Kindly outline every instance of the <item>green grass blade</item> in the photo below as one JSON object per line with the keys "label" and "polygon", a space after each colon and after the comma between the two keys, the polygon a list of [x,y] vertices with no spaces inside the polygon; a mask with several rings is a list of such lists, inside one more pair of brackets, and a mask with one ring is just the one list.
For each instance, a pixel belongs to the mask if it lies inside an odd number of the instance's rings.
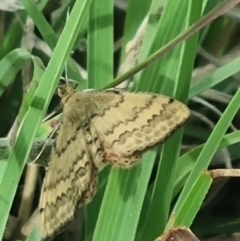
{"label": "green grass blade", "polygon": [[26,51],[22,49],[15,49],[4,57],[0,62],[0,70],[1,68],[0,75],[0,97],[8,85],[12,82],[12,80],[19,71],[24,65],[27,61],[31,60],[32,56]]}
{"label": "green grass blade", "polygon": [[8,26],[7,31],[5,31],[1,39],[0,46],[0,59],[2,59],[8,54],[15,49],[19,48],[20,44],[21,44],[22,32],[22,26],[21,22],[25,22],[27,17],[27,15],[25,12],[21,12],[18,16],[18,17],[13,20]]}
{"label": "green grass blade", "polygon": [[36,3],[33,1],[25,0],[21,0],[21,1],[25,8],[28,13],[31,17],[41,33],[44,39],[47,43],[51,49],[54,49],[56,45],[58,38],[50,25],[47,21],[43,14]]}
{"label": "green grass blade", "polygon": [[[95,240],[100,237],[109,237],[110,240],[134,240],[137,226],[146,190],[146,189],[142,187],[147,187],[151,171],[145,173],[141,172],[143,165],[145,170],[152,170],[152,164],[156,154],[153,152],[151,152],[152,159],[148,158],[144,156],[142,162],[134,171],[130,170],[124,173],[120,176],[121,171],[114,170],[111,172],[107,188],[105,194],[99,217],[98,222],[99,222],[96,228],[97,230],[94,235]],[[156,82],[155,74],[157,75],[162,68],[161,65],[168,65],[166,60],[164,64],[162,60],[153,67],[155,68],[148,67],[151,71],[146,70],[149,76],[147,78],[148,81],[144,83],[144,79],[139,83],[143,85],[138,88],[145,91],[152,91],[159,92],[159,89],[154,86]],[[134,203],[128,202],[128,200],[124,200],[118,199],[118,203],[115,198],[120,195],[115,193],[117,189],[117,185],[123,185],[122,192],[126,193],[130,196],[135,196],[138,192],[138,197]],[[173,38],[171,30],[167,33],[167,28],[166,31],[159,26],[158,38],[155,39],[156,43],[163,44],[160,33],[160,28],[164,33],[164,37],[168,34],[168,38]],[[142,190],[137,190],[134,187],[135,173],[139,173],[137,175],[141,181]],[[131,205],[134,206],[134,211],[135,212],[131,211],[131,218],[129,218],[129,212],[127,211]],[[179,55],[181,51],[178,49],[174,56],[177,59],[179,59]],[[114,213],[110,206],[119,207]],[[131,194],[133,189],[135,190],[135,194]],[[172,25],[174,25],[176,21],[172,21]],[[188,74],[190,77],[191,68]],[[155,48],[159,49],[159,46],[155,46]],[[126,180],[130,180],[127,185]],[[188,93],[185,93],[186,99]],[[108,228],[111,223],[111,229]],[[178,33],[174,33],[175,37]],[[124,233],[120,236],[119,233]],[[186,14],[184,11],[184,17]],[[171,28],[169,25],[168,29]],[[179,139],[177,141],[179,144]],[[167,14],[164,16],[168,16]],[[176,68],[174,65],[174,69]],[[196,39],[195,44],[196,46]],[[188,88],[184,89],[187,90]]]}
{"label": "green grass blade", "polygon": [[64,29],[47,68],[43,76],[40,81],[39,87],[36,91],[36,94],[31,105],[28,110],[24,119],[19,128],[19,132],[13,149],[9,157],[6,169],[0,188],[0,211],[1,215],[0,224],[0,239],[2,239],[6,223],[11,206],[19,180],[32,145],[34,138],[43,115],[49,103],[63,69],[66,60],[72,48],[87,12],[91,1],[86,1],[78,0],[75,4],[68,21]]}
{"label": "green grass blade", "polygon": [[[102,1],[94,0],[93,1],[90,8],[89,17],[88,42],[87,70],[88,74],[88,80],[89,88],[93,88],[98,89],[104,86],[112,81],[113,77],[113,9],[113,0],[106,0]],[[85,207],[85,240],[92,240],[92,238],[96,224],[100,207],[102,200],[105,187],[98,187],[98,192],[94,198],[91,204]],[[99,176],[99,183],[106,185],[107,178],[109,173],[109,169],[102,172]]]}
{"label": "green grass blade", "polygon": [[123,240],[134,240],[141,209],[144,197],[142,193],[146,193],[147,186],[154,162],[155,153],[152,151],[144,155],[143,160],[137,167],[129,170],[122,170],[112,169],[109,178],[99,215],[98,222],[94,234],[93,241],[105,241],[107,236],[108,240],[122,241]]}
{"label": "green grass blade", "polygon": [[[199,155],[201,152],[205,144],[201,144],[203,145],[198,146],[181,156],[177,161],[176,175],[174,187],[174,191],[173,198],[177,197],[176,196],[180,191],[183,187],[183,185],[186,181],[187,178],[189,174],[193,168]],[[228,147],[235,144],[240,142],[240,131],[236,131],[232,133],[225,135],[221,141],[219,145],[217,150]]]}
{"label": "green grass blade", "polygon": [[196,82],[192,83],[191,86],[188,98],[190,99],[196,96],[210,88],[211,88],[225,80],[233,75],[238,73],[240,70],[240,57],[239,57],[220,67],[215,70],[211,73],[201,79]]}
{"label": "green grass blade", "polygon": [[[185,199],[188,194],[192,191],[192,186],[196,179],[203,170],[207,168],[221,141],[223,137],[233,118],[239,109],[240,105],[240,88],[238,90],[229,104],[227,108],[221,117],[202,150],[191,173],[188,178],[186,183],[174,208],[173,212],[177,214],[180,212],[185,204]],[[183,216],[180,220],[176,219],[175,225],[185,225],[185,223],[181,223],[181,220],[184,220]],[[195,217],[192,217],[192,221],[193,219]]]}
{"label": "green grass blade", "polygon": [[95,229],[96,224],[98,219],[99,212],[102,202],[108,179],[109,173],[111,168],[110,166],[106,168],[99,174],[99,176],[98,189],[96,194],[94,197],[93,201],[88,205],[84,207],[85,221],[84,226],[85,224],[85,232],[84,241],[91,241],[93,240],[93,236]]}
{"label": "green grass blade", "polygon": [[97,0],[93,0],[90,10],[89,24],[88,45],[88,69],[89,83],[89,87],[98,89],[103,87],[112,81],[113,77],[113,0],[105,0],[100,2]]}
{"label": "green grass blade", "polygon": [[24,97],[22,103],[21,107],[19,111],[18,117],[18,123],[20,124],[22,121],[32,101],[36,90],[39,83],[38,81],[40,80],[42,76],[44,71],[44,67],[42,61],[38,57],[34,57],[33,59],[34,71],[33,77],[27,92]]}
{"label": "green grass blade", "polygon": [[196,179],[192,186],[192,190],[186,194],[188,195],[185,196],[185,201],[181,209],[177,212],[175,214],[174,210],[171,216],[168,228],[171,228],[173,223],[175,227],[179,224],[184,224],[184,226],[189,227],[192,223],[193,219],[196,215],[209,189],[212,182],[212,178],[208,172],[202,172]]}
{"label": "green grass blade", "polygon": [[[46,42],[52,50],[55,49],[58,40],[58,36],[57,36],[52,28],[43,15],[43,14],[39,9],[37,5],[34,1],[25,0],[21,0],[29,15],[30,15],[41,34]],[[73,79],[79,82],[83,82],[84,81],[82,77],[79,73],[77,68],[74,62],[70,57],[68,62],[67,62],[69,78]],[[79,6],[82,7],[84,7],[83,6]],[[83,4],[84,5],[84,1]]]}
{"label": "green grass blade", "polygon": [[[156,179],[145,224],[145,226],[142,230],[141,234],[142,240],[153,240],[160,233],[164,231],[168,218],[172,197],[176,163],[179,153],[182,134],[182,130],[176,133],[164,146],[159,165]],[[183,44],[165,56],[157,68],[154,68],[154,65],[144,72],[139,82],[144,82],[144,76],[150,74],[157,76],[159,75],[157,81],[159,81],[156,87],[160,88],[165,93],[172,95],[171,85],[168,84],[172,81],[173,87],[175,86],[175,96],[179,99],[183,101],[187,100],[189,82],[193,66],[193,63],[197,49],[197,35],[188,40]],[[174,16],[178,15],[178,17],[183,19],[185,15],[186,22],[176,27],[172,32],[175,35],[179,34],[178,31],[186,29],[201,17],[201,7],[202,2],[198,1],[198,6],[190,1],[185,1],[178,4],[174,2],[167,4],[166,9]],[[175,21],[179,22],[179,21],[167,15],[166,20],[162,19],[162,25],[170,24]],[[155,40],[159,43],[160,39]],[[175,62],[174,67],[173,66],[172,62]],[[174,80],[177,81],[174,85]],[[178,60],[177,62],[173,60]]]}

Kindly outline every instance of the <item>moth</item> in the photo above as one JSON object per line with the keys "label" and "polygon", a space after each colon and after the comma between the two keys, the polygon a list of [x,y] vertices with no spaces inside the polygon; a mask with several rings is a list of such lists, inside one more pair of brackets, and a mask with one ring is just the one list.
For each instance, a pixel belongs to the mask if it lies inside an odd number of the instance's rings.
{"label": "moth", "polygon": [[190,110],[182,103],[165,96],[154,94],[119,92],[78,92],[68,86],[59,88],[59,95],[62,101],[63,107],[62,123],[51,154],[51,160],[43,184],[39,207],[39,213],[40,217],[39,226],[39,232],[42,239],[47,239],[53,237],[64,229],[74,217],[78,207],[90,202],[96,192],[97,184],[97,175],[106,165],[111,164],[117,167],[128,168],[138,163],[144,151],[162,142],[178,128],[186,122],[190,115]]}

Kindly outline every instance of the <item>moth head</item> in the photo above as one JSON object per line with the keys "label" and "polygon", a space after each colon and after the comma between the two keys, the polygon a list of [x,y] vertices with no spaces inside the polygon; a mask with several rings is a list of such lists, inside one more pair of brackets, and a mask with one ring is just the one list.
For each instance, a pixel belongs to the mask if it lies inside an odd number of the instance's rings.
{"label": "moth head", "polygon": [[62,84],[64,85],[60,85],[58,88],[58,94],[59,96],[62,100],[63,104],[66,103],[69,98],[75,91],[72,87],[67,84]]}

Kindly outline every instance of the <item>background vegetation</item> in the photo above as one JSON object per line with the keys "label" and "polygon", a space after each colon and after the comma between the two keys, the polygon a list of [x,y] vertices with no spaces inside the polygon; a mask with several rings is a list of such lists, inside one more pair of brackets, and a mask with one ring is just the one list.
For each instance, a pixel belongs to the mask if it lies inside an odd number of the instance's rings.
{"label": "background vegetation", "polygon": [[[36,227],[32,232],[36,213],[30,218],[37,206],[45,168],[25,163],[33,160],[32,145],[38,151],[36,140],[43,143],[51,132],[58,116],[42,120],[57,108],[59,101],[55,91],[61,75],[77,81],[79,91],[87,88],[102,89],[117,85],[130,77],[129,91],[153,92],[168,95],[188,104],[192,111],[191,120],[179,130],[158,149],[151,150],[144,155],[140,164],[129,171],[107,168],[100,174],[100,180],[97,194],[92,203],[80,210],[74,223],[69,230],[54,239],[57,240],[69,238],[76,240],[95,241],[150,241],[156,239],[174,227],[189,227],[201,241],[212,237],[219,241],[219,235],[233,234],[239,232],[239,198],[239,179],[219,178],[213,181],[213,175],[207,169],[238,167],[240,154],[239,150],[240,132],[238,131],[240,98],[238,73],[240,69],[239,46],[239,8],[237,0],[220,1],[200,0],[154,0],[104,1],[90,0],[40,1],[23,0],[19,2],[1,1],[0,84],[0,180],[0,239],[10,240],[17,239],[39,240]],[[47,154],[41,158],[47,162]],[[63,75],[64,65],[68,68]],[[133,76],[140,68],[142,71]]]}

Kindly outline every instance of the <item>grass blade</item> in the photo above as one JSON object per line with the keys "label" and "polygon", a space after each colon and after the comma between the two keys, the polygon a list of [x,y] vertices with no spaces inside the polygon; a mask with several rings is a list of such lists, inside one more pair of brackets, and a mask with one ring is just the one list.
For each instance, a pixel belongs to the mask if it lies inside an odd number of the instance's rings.
{"label": "grass blade", "polygon": [[[227,108],[218,122],[212,133],[203,148],[190,175],[189,176],[184,187],[174,208],[173,213],[178,214],[182,209],[185,204],[186,197],[192,190],[193,183],[195,183],[196,177],[198,177],[203,170],[207,168],[221,141],[233,118],[239,109],[240,107],[240,88],[238,90],[229,104]],[[190,222],[189,218],[186,224],[183,220],[186,218],[182,217],[178,219],[177,218],[174,225],[184,225],[189,226],[193,220],[194,216]]]}
{"label": "grass blade", "polygon": [[[28,156],[36,133],[44,112],[45,112],[63,69],[66,60],[71,50],[81,26],[81,25],[90,5],[90,1],[86,1],[78,0],[75,4],[71,14],[60,38],[50,62],[40,82],[39,87],[36,91],[36,94],[19,129],[19,132],[14,146],[12,152],[9,157],[7,165],[0,188],[0,211],[1,215],[0,226],[0,239],[2,239],[4,230],[8,216],[15,193],[18,183]],[[48,81],[52,79],[52,83]]]}

